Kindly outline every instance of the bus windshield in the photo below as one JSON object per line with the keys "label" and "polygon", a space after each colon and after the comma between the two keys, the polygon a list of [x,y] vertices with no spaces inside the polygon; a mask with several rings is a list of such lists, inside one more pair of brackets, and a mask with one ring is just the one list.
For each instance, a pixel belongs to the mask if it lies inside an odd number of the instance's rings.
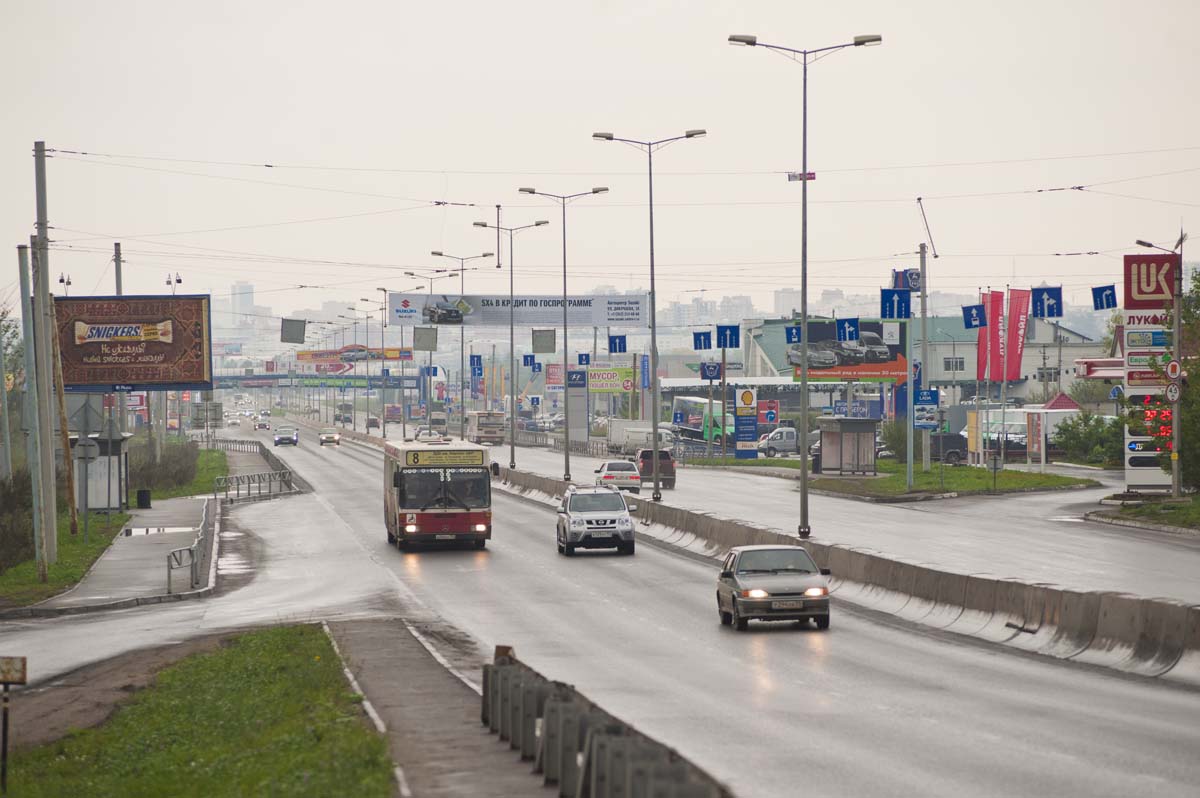
{"label": "bus windshield", "polygon": [[490,475],[486,469],[472,468],[427,468],[423,469],[404,469],[401,496],[401,504],[404,508],[422,511],[433,507],[471,509],[487,508],[490,504]]}

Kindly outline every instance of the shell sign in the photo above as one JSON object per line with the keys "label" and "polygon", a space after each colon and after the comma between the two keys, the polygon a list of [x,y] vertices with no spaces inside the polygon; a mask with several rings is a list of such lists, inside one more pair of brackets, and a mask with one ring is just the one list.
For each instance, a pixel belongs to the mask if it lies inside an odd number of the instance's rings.
{"label": "shell sign", "polygon": [[757,419],[758,411],[756,390],[745,388],[737,390],[736,394],[735,409],[735,416],[752,416]]}

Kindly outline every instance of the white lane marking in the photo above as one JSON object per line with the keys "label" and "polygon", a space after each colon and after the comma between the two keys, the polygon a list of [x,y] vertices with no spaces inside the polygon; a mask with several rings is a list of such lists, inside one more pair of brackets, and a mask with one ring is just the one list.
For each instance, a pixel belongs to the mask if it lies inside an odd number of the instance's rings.
{"label": "white lane marking", "polygon": [[429,653],[447,670],[477,694],[482,696],[482,687],[453,666],[428,639],[424,636],[406,619],[402,618],[402,622],[406,628]]}
{"label": "white lane marking", "polygon": [[[386,725],[362,690],[353,674],[347,666],[344,658],[327,622],[322,621],[322,627],[334,651],[342,665],[343,673],[355,693],[361,697],[362,705],[380,735],[387,735]],[[404,798],[412,798],[412,793],[401,766],[394,764],[393,772],[397,782],[400,794]]]}

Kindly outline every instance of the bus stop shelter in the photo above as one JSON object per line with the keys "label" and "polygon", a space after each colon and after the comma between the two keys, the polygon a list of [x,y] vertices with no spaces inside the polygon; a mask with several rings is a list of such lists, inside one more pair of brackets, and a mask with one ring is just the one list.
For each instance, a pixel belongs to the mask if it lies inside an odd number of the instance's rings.
{"label": "bus stop shelter", "polygon": [[820,433],[820,467],[813,470],[825,474],[877,475],[875,440],[880,421],[873,419],[836,417],[822,417],[817,420]]}

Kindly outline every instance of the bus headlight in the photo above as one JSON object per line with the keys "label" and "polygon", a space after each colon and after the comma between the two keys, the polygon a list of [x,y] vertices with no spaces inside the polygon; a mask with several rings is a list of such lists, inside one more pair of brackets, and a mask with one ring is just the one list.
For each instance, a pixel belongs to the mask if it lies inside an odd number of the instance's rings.
{"label": "bus headlight", "polygon": [[487,524],[477,524],[473,527],[475,532],[487,532]]}
{"label": "bus headlight", "polygon": [[416,524],[407,524],[405,527],[405,533],[413,533],[417,532],[418,528]]}

